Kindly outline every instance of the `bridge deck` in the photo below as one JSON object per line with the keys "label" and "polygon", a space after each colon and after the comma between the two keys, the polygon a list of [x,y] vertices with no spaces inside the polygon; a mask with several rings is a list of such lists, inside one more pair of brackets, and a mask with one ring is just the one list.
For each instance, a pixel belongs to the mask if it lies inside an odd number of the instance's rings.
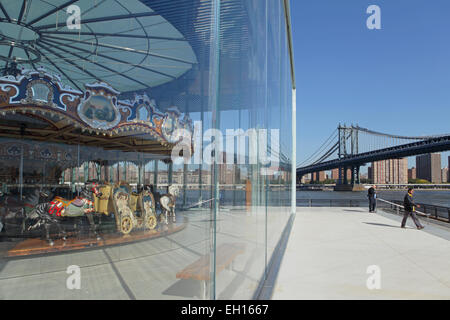
{"label": "bridge deck", "polygon": [[[400,217],[384,213],[371,214],[362,208],[299,208],[298,208],[284,257],[281,264],[274,290],[273,299],[450,299],[450,229],[429,224],[421,218],[426,228],[421,231],[415,229],[410,218],[408,220],[407,229],[400,229]],[[370,275],[366,273],[370,265],[378,265],[381,272],[381,290],[369,290],[365,284]]]}

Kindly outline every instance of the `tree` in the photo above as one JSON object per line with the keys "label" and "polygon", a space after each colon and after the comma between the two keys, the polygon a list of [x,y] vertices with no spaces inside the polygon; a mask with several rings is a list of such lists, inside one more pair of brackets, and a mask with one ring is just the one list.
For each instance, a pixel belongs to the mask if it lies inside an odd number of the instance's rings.
{"label": "tree", "polygon": [[429,184],[432,182],[427,181],[429,180],[421,179],[409,179],[408,182],[410,184]]}

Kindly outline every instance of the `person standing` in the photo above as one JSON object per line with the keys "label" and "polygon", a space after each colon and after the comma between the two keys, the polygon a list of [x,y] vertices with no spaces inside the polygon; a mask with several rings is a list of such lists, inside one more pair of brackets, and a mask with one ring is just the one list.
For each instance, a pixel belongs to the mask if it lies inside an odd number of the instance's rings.
{"label": "person standing", "polygon": [[406,222],[409,215],[411,215],[412,218],[418,230],[425,228],[423,227],[417,217],[415,211],[415,207],[421,207],[418,205],[414,203],[413,196],[414,191],[412,188],[408,188],[408,191],[404,198],[404,209],[405,211],[401,225],[401,228],[405,228]]}
{"label": "person standing", "polygon": [[368,195],[367,195],[369,199],[369,212],[375,212],[376,208],[376,196],[377,198],[376,190],[376,186],[374,185],[368,189]]}

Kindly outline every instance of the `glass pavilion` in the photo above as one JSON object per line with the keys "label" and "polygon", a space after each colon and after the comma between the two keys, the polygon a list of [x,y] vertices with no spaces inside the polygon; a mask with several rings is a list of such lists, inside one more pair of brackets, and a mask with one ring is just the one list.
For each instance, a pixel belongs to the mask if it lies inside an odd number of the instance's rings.
{"label": "glass pavilion", "polygon": [[[270,267],[292,215],[293,167],[295,156],[295,83],[293,72],[288,1],[274,0],[0,0],[0,299],[249,299],[261,297]],[[175,219],[164,216],[164,196],[168,192],[175,206]],[[69,285],[70,270],[79,270],[80,279],[73,282],[75,289]],[[49,223],[50,240],[45,237],[45,220]]]}

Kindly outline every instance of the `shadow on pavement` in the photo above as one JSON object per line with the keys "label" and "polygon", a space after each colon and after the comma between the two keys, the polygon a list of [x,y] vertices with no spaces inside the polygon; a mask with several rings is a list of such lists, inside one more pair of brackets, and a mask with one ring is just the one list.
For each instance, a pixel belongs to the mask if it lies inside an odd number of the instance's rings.
{"label": "shadow on pavement", "polygon": [[196,297],[200,299],[201,294],[200,293],[202,289],[201,286],[201,281],[197,280],[189,279],[180,279],[164,291],[161,293],[164,295],[173,296],[177,296],[187,298],[194,298]]}
{"label": "shadow on pavement", "polygon": [[374,223],[367,222],[363,222],[363,223],[372,225],[381,226],[388,227],[401,228],[400,226],[390,225],[386,224]]}

